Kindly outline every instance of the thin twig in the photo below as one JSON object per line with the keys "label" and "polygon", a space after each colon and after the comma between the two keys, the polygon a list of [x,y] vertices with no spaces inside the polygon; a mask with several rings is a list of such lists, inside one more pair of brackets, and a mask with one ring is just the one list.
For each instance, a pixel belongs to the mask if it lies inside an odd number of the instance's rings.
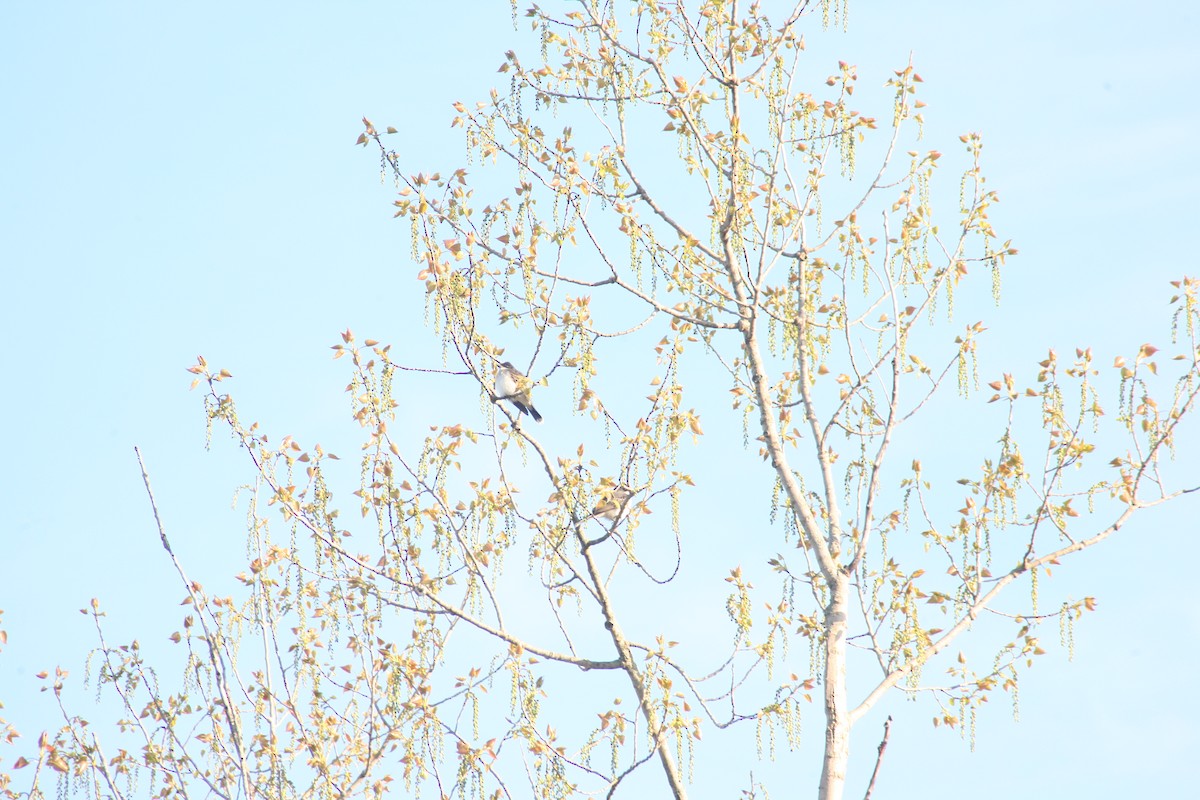
{"label": "thin twig", "polygon": [[892,721],[890,714],[884,724],[884,734],[878,749],[877,760],[870,781],[869,785],[864,796],[864,800],[870,800],[871,796],[873,792],[880,769],[883,757],[888,743]]}
{"label": "thin twig", "polygon": [[[205,604],[197,594],[197,585],[191,582],[171,547],[159,512],[139,446],[134,449],[161,541],[188,592],[204,635],[204,640],[208,650],[210,663],[215,672],[217,686],[227,713],[226,718],[238,768],[238,777],[243,796],[248,798],[252,796],[249,786],[247,756],[244,748],[240,720],[235,711],[236,706],[229,690],[229,678],[223,656],[224,645],[219,633],[215,637],[205,616]],[[174,727],[168,726],[168,730],[174,731]]]}
{"label": "thin twig", "polygon": [[[150,484],[149,476],[145,467],[139,447],[135,446],[134,450],[148,495],[154,517],[159,535],[164,548],[171,556],[172,560],[176,560],[174,554],[170,545],[162,522]],[[182,576],[187,584],[186,576]],[[178,568],[178,561],[176,565]]]}

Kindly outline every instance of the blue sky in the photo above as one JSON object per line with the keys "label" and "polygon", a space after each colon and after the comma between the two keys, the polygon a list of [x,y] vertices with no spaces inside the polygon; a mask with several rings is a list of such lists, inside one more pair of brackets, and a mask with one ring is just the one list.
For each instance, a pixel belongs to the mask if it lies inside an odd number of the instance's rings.
{"label": "blue sky", "polygon": [[[60,664],[80,679],[91,634],[79,610],[94,596],[110,611],[113,638],[160,642],[179,624],[181,593],[154,535],[132,448],[142,447],[176,548],[194,578],[223,587],[243,561],[242,511],[230,509],[231,491],[249,475],[227,440],[205,453],[203,410],[184,370],[199,355],[232,371],[243,414],[308,443],[349,436],[344,369],[327,350],[344,328],[435,356],[434,336],[422,328],[422,290],[409,259],[407,226],[391,220],[391,185],[381,183],[376,154],[352,146],[363,116],[401,130],[393,140],[412,172],[446,170],[464,162],[461,137],[449,128],[451,102],[486,97],[505,51],[521,40],[505,2],[440,7],[432,3],[43,3],[7,3],[0,11],[0,74],[6,121],[0,128],[0,263],[5,271],[1,409],[10,426],[3,468],[4,523],[0,527],[0,602],[10,642],[0,659],[0,700],[28,742],[55,722],[47,698],[34,694],[34,673]],[[1006,274],[1003,306],[990,314],[989,375],[1026,368],[1050,347],[1095,346],[1101,365],[1149,340],[1165,346],[1167,281],[1196,271],[1194,194],[1200,175],[1195,98],[1200,61],[1198,12],[1185,4],[1054,3],[875,3],[851,0],[849,32],[808,33],[814,75],[831,72],[838,58],[857,64],[862,85],[878,86],[912,54],[929,108],[925,144],[948,152],[963,131],[984,132],[989,179],[1003,197],[994,222],[1022,250]],[[1065,570],[1063,593],[1098,595],[1101,608],[1079,626],[1074,663],[1056,648],[1026,675],[1019,722],[995,708],[982,721],[974,754],[955,735],[930,728],[928,707],[900,703],[880,789],[893,796],[958,797],[1166,796],[1191,783],[1200,709],[1190,667],[1200,656],[1200,619],[1193,591],[1200,505],[1195,500],[1152,514]],[[453,388],[430,382],[411,401],[413,418],[440,408]],[[796,780],[815,787],[816,713],[806,720],[807,749]],[[860,756],[874,747],[880,720],[869,720],[854,742]],[[1176,474],[1200,474],[1194,451],[1181,453]]]}

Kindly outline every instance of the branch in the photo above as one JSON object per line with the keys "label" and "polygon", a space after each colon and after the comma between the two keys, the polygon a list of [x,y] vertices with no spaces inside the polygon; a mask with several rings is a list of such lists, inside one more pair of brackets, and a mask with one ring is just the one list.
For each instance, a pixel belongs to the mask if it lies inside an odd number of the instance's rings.
{"label": "branch", "polygon": [[[229,682],[219,648],[222,637],[213,635],[203,611],[205,606],[196,595],[195,586],[187,577],[181,564],[172,550],[159,513],[146,468],[139,448],[135,446],[134,450],[142,475],[162,545],[169,555],[189,595],[190,600],[197,610],[197,617],[204,631],[210,662],[214,670],[218,689],[227,710],[226,717],[239,768],[239,779],[244,797],[251,797],[247,774],[246,754],[243,749],[241,731],[234,710],[236,706],[229,691]],[[168,726],[174,739],[175,732],[172,726]]]}
{"label": "branch", "polygon": [[892,718],[890,714],[884,724],[884,732],[882,740],[878,748],[877,760],[870,781],[869,785],[864,796],[864,800],[870,800],[872,794],[878,777],[884,753],[887,747],[890,734],[890,730],[892,722]]}
{"label": "branch", "polygon": [[928,648],[921,658],[912,659],[892,672],[871,691],[868,695],[850,714],[851,725],[865,715],[884,694],[912,671],[942,651],[963,633],[970,628],[981,611],[986,610],[1004,588],[1030,570],[1055,561],[1074,552],[1088,548],[1104,540],[1121,528],[1141,506],[1130,504],[1112,524],[1091,537],[1077,542],[1034,560],[1023,562],[996,580],[995,586],[968,608],[966,612],[954,626]]}

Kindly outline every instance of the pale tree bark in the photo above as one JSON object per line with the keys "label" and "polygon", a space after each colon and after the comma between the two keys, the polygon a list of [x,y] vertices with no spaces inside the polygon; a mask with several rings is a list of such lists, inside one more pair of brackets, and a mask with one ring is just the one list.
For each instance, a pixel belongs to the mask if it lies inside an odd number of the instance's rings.
{"label": "pale tree bark", "polygon": [[[836,494],[831,462],[812,402],[807,365],[802,359],[798,366],[806,420],[813,435],[829,505],[829,523],[823,526],[801,490],[788,459],[772,409],[775,407],[751,311],[747,310],[743,320],[744,346],[759,407],[759,419],[772,465],[784,488],[827,587],[830,596],[824,614],[824,692],[825,742],[818,796],[820,800],[839,800],[843,796],[850,752],[850,733],[852,722],[847,695],[846,662],[849,586],[850,576],[838,561],[836,548],[839,531]],[[735,280],[733,284],[739,300],[743,299],[741,283]],[[744,303],[742,308],[753,309],[752,304]],[[733,264],[731,252],[727,256]]]}
{"label": "pale tree bark", "polygon": [[849,582],[846,573],[838,570],[830,587],[831,598],[825,614],[826,643],[825,647],[824,708],[826,726],[824,752],[818,796],[821,800],[840,800],[843,795],[849,759],[851,720],[847,698],[846,670],[847,624]]}

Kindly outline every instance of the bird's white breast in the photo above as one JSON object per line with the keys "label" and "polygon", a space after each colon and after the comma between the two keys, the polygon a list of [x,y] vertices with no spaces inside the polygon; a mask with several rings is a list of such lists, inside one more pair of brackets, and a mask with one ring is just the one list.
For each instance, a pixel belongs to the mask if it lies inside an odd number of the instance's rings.
{"label": "bird's white breast", "polygon": [[496,386],[497,394],[501,397],[508,397],[518,393],[518,385],[512,373],[507,370],[503,369],[498,372],[497,377]]}

